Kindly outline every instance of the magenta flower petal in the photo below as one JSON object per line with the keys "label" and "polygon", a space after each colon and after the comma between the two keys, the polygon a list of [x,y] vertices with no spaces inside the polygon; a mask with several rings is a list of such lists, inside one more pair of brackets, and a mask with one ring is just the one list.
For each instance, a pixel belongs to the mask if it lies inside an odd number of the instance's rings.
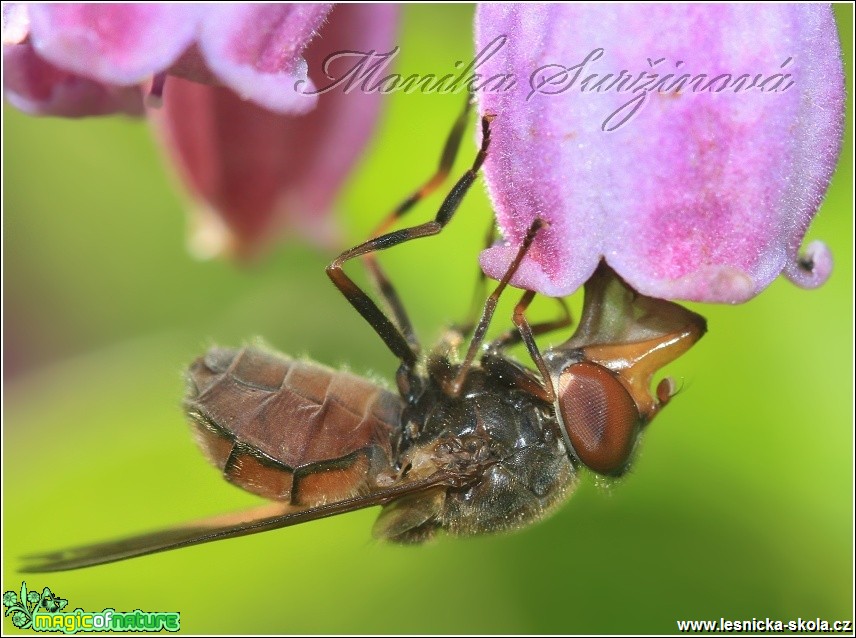
{"label": "magenta flower petal", "polygon": [[124,85],[140,83],[152,75],[168,68],[188,47],[197,35],[199,12],[210,10],[201,5],[183,4],[84,4],[73,3],[69,4],[28,4],[32,43],[39,55],[62,69],[106,83]]}
{"label": "magenta flower petal", "polygon": [[316,98],[298,93],[294,88],[297,81],[307,82],[307,65],[302,56],[307,45],[314,36],[331,9],[332,4],[221,4],[209,8],[203,22],[199,45],[209,68],[222,82],[243,97],[274,111],[284,113],[305,113],[315,105]]}
{"label": "magenta flower petal", "polygon": [[[246,102],[227,89],[200,85],[173,78],[168,84],[162,112],[152,111],[155,125],[186,186],[199,203],[205,223],[197,249],[206,254],[225,249],[244,254],[255,252],[287,226],[321,242],[331,239],[330,206],[370,136],[379,113],[381,95],[329,91],[318,96],[316,108],[306,115],[279,115]],[[304,51],[313,75],[327,55],[338,50],[390,50],[394,38],[396,9],[393,5],[338,5],[331,13],[321,35]],[[229,231],[225,239],[210,226],[215,222]]]}
{"label": "magenta flower petal", "polygon": [[59,69],[39,57],[28,43],[14,45],[4,45],[3,51],[4,71],[4,93],[11,104],[22,111],[35,115],[49,115],[69,117],[78,117],[119,113],[138,116],[143,114],[143,99],[138,87],[118,87],[106,85]]}
{"label": "magenta flower petal", "polygon": [[[514,283],[550,295],[568,295],[586,281],[602,257],[638,291],[654,297],[736,303],[753,297],[782,272],[802,286],[818,286],[829,274],[832,261],[825,246],[813,243],[801,258],[798,253],[802,238],[825,193],[839,151],[843,118],[843,73],[835,24],[829,7],[818,5],[485,5],[478,8],[476,38],[479,51],[503,34],[509,41],[478,70],[486,77],[512,73],[518,81],[515,91],[480,91],[480,111],[496,114],[492,150],[485,166],[486,182],[509,246],[497,246],[482,254],[482,265],[490,276],[501,277],[532,220],[538,216],[551,223],[538,239]],[[656,71],[660,78],[635,84],[649,89],[632,92],[630,80]],[[674,89],[682,73],[703,80]],[[741,91],[734,84],[745,74]],[[618,85],[623,69],[628,79]]]}

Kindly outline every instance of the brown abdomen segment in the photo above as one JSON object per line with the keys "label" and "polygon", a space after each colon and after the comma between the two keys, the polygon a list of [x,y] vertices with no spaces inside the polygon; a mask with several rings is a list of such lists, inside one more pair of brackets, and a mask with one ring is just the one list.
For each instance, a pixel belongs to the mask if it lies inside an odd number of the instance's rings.
{"label": "brown abdomen segment", "polygon": [[330,369],[312,362],[293,360],[281,354],[253,347],[239,349],[214,348],[191,365],[188,376],[189,390],[184,405],[199,444],[211,462],[222,470],[227,479],[245,489],[265,497],[303,505],[315,505],[339,500],[373,490],[371,480],[377,473],[391,468],[391,435],[397,430],[402,406],[399,397],[358,376]]}

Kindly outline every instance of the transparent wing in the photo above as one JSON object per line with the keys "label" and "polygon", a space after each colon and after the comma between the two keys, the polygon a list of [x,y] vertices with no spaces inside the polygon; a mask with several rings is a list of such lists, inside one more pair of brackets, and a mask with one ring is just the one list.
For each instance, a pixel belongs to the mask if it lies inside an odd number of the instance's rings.
{"label": "transparent wing", "polygon": [[384,504],[403,495],[421,491],[440,485],[450,484],[450,476],[442,471],[418,480],[402,480],[392,486],[371,493],[317,506],[303,507],[277,503],[241,512],[204,519],[177,527],[122,539],[23,557],[26,562],[20,571],[27,572],[49,572],[69,570],[103,564],[208,542],[237,537],[290,526],[368,507]]}

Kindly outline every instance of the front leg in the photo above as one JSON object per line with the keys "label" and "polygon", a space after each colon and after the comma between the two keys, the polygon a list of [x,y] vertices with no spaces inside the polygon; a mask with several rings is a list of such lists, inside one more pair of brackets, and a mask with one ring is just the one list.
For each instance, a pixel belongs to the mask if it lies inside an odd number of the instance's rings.
{"label": "front leg", "polygon": [[490,126],[491,116],[483,116],[482,121],[482,144],[471,168],[459,179],[442,204],[434,220],[420,225],[380,235],[342,253],[327,268],[327,273],[331,280],[351,304],[368,322],[395,355],[408,367],[415,366],[418,354],[401,330],[384,314],[373,300],[344,273],[342,265],[349,260],[393,247],[411,240],[439,234],[453,216],[474,181],[486,157],[490,142]]}

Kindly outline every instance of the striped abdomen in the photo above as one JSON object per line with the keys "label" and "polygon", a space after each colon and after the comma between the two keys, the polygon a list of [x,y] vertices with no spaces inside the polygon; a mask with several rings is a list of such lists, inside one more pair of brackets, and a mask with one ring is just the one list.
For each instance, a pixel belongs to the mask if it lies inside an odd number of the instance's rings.
{"label": "striped abdomen", "polygon": [[199,443],[211,462],[222,470],[227,479],[245,489],[265,497],[303,505],[313,505],[339,500],[372,490],[377,473],[391,469],[391,434],[397,428],[402,407],[399,397],[358,376],[330,369],[312,362],[294,360],[277,353],[252,347],[239,349],[214,348],[190,366],[188,395],[184,404]]}

